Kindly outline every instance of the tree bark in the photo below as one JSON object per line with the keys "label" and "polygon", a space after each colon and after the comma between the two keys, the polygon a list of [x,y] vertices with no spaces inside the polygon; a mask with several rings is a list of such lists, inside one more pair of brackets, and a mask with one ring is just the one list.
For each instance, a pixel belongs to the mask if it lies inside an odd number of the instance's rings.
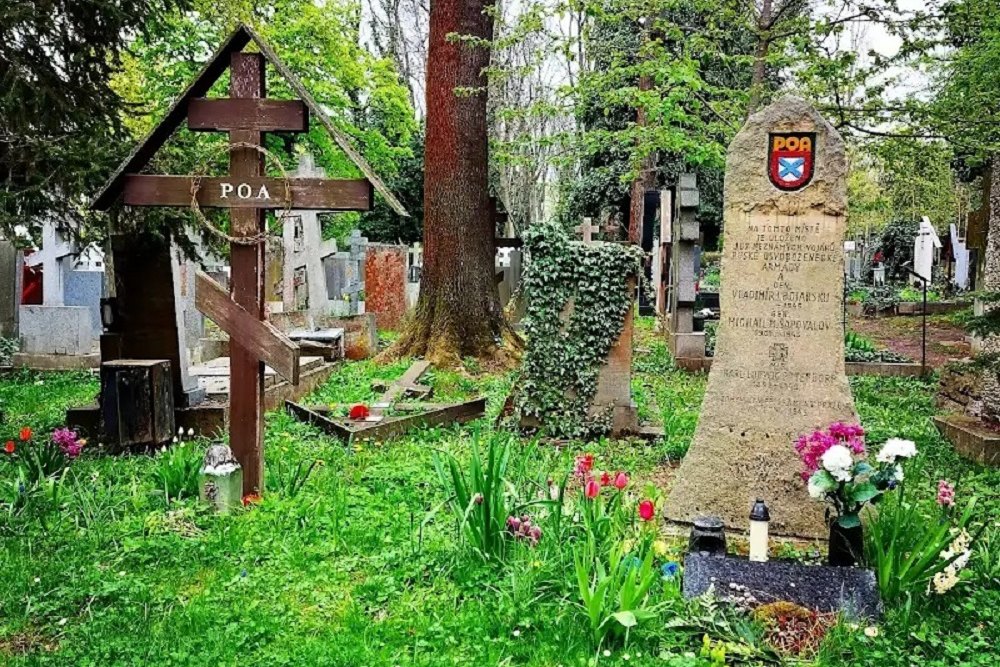
{"label": "tree bark", "polygon": [[[1000,292],[1000,154],[993,156],[991,161],[990,178],[988,193],[987,242],[985,250],[982,289],[987,292]],[[983,403],[982,416],[986,420],[994,423],[1000,421],[1000,377],[995,369],[989,369],[984,373],[982,395]],[[984,337],[982,347],[983,354],[1000,354],[1000,335],[995,334]]]}
{"label": "tree bark", "polygon": [[772,17],[772,0],[763,0],[757,24],[757,42],[754,56],[752,77],[747,112],[748,117],[756,111],[760,105],[763,96],[766,73],[766,65],[771,39]]}
{"label": "tree bark", "polygon": [[[497,354],[505,341],[517,341],[516,335],[507,323],[500,303],[495,277],[495,220],[488,185],[487,101],[485,68],[489,65],[494,26],[491,11],[496,0],[433,0],[431,5],[426,94],[427,124],[425,147],[424,216],[424,261],[419,298],[415,314],[391,354],[422,356],[437,365],[455,365],[464,357],[490,358]],[[477,38],[475,42],[449,39],[449,35]]]}

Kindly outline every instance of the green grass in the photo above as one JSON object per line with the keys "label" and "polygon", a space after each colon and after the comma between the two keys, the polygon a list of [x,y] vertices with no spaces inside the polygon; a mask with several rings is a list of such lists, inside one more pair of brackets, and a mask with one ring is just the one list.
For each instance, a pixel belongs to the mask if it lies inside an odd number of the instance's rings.
{"label": "green grass", "polygon": [[[265,449],[267,462],[323,461],[294,499],[270,492],[259,506],[227,516],[209,515],[192,500],[165,504],[152,479],[153,460],[147,456],[101,457],[92,449],[74,465],[64,506],[50,516],[47,531],[36,521],[19,517],[0,527],[0,665],[347,665],[359,667],[401,665],[706,665],[684,654],[698,652],[703,632],[727,643],[728,664],[762,664],[769,656],[754,640],[751,626],[718,610],[680,600],[674,585],[658,584],[653,594],[662,607],[660,622],[633,635],[630,647],[614,646],[610,658],[592,651],[584,618],[575,598],[571,560],[563,547],[544,536],[538,550],[515,545],[505,566],[483,565],[461,542],[431,461],[438,450],[468,461],[471,439],[490,431],[514,377],[435,372],[428,378],[441,399],[464,398],[483,391],[488,397],[488,418],[460,427],[422,429],[394,442],[345,446],[281,413],[268,414]],[[890,609],[876,639],[844,626],[828,641],[820,658],[825,665],[997,665],[999,585],[973,579],[941,599],[915,598],[910,609]],[[562,447],[522,439],[512,450],[509,477],[523,490],[568,470],[577,451],[597,452],[600,467],[631,469],[641,481],[669,458],[683,455],[692,437],[707,378],[677,371],[647,319],[639,321],[634,389],[643,417],[663,424],[668,436],[655,443],[599,441]],[[891,435],[915,439],[922,452],[906,481],[929,497],[939,476],[959,480],[959,496],[975,491],[983,496],[980,519],[1000,517],[1000,473],[966,463],[954,455],[930,424],[934,383],[908,379],[854,378],[852,383],[863,421],[875,443]],[[18,374],[0,377],[0,401],[9,418],[0,435],[7,438],[24,422],[42,432],[60,423],[65,406],[91,400],[98,386],[91,376]],[[370,381],[399,377],[408,361],[382,366],[369,361],[346,364],[311,400],[347,404],[376,397]]]}

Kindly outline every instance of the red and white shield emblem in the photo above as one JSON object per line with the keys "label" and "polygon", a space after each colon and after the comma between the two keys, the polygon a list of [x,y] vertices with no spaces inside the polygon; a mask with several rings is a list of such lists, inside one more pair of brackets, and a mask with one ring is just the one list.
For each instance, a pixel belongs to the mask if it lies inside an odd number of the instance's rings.
{"label": "red and white shield emblem", "polygon": [[793,191],[805,187],[810,181],[813,175],[814,165],[815,133],[771,133],[769,137],[769,156],[768,173],[773,186],[785,191]]}

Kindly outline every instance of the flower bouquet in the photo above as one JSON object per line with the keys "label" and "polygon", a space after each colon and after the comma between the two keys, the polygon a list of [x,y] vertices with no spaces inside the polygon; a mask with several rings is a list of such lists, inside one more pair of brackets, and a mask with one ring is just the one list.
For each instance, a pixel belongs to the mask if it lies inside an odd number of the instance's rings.
{"label": "flower bouquet", "polygon": [[801,436],[794,445],[803,463],[802,479],[807,482],[809,496],[828,503],[827,517],[830,524],[830,564],[855,564],[862,552],[862,540],[860,514],[866,504],[878,502],[883,494],[895,488],[904,478],[902,462],[916,455],[916,447],[912,441],[895,438],[889,439],[876,455],[874,465],[867,458],[864,429],[860,426],[836,422],[825,430],[818,430],[809,435]]}

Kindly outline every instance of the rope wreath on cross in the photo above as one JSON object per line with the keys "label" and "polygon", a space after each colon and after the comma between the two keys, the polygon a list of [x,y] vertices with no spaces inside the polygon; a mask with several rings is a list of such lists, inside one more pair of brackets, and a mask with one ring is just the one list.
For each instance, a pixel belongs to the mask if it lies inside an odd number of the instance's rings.
{"label": "rope wreath on cross", "polygon": [[[250,236],[234,236],[225,232],[212,223],[202,211],[198,201],[198,195],[201,189],[202,180],[207,174],[207,166],[194,173],[191,178],[191,192],[190,209],[196,221],[205,229],[214,236],[232,244],[248,246],[256,245],[266,241],[269,233],[265,230]],[[284,207],[279,217],[285,217],[290,211],[292,202],[291,189],[291,181],[279,158],[263,146],[250,142],[238,142],[224,145],[227,153],[233,150],[242,148],[255,150],[276,166],[281,175],[284,188]],[[222,151],[213,151],[212,158]]]}

